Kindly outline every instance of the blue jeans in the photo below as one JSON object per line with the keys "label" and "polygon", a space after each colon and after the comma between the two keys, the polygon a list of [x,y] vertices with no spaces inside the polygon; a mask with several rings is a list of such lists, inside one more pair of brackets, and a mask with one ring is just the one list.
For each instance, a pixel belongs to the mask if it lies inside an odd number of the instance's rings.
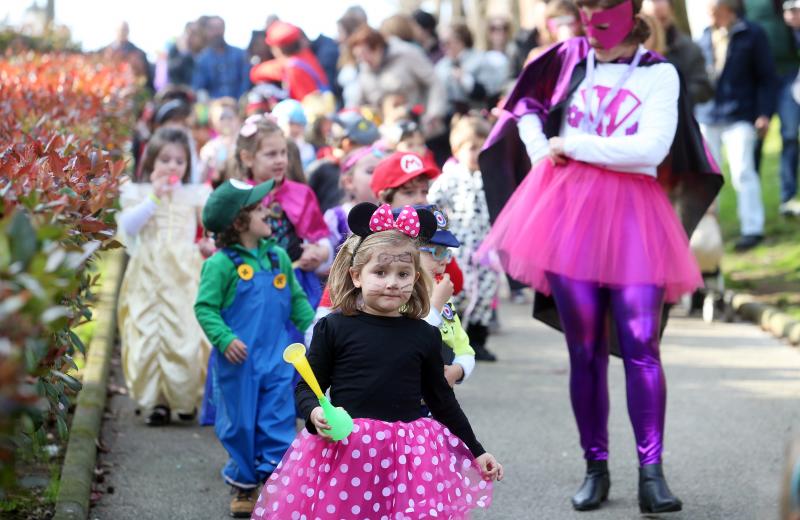
{"label": "blue jeans", "polygon": [[798,165],[798,158],[800,151],[800,146],[798,142],[798,129],[800,125],[800,106],[793,98],[791,88],[797,74],[797,69],[784,75],[779,78],[779,85],[777,111],[780,122],[780,129],[782,141],[782,148],[780,162],[780,194],[782,203],[792,199],[797,193]]}

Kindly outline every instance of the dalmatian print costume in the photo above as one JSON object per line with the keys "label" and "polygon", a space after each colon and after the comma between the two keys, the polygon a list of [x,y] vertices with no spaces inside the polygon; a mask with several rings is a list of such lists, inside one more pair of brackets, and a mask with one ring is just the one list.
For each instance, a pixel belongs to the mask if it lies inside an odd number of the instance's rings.
{"label": "dalmatian print costume", "polygon": [[490,229],[489,215],[480,171],[472,172],[452,158],[444,166],[442,174],[433,181],[429,191],[428,200],[442,209],[449,219],[448,228],[461,243],[461,248],[453,248],[453,253],[464,274],[464,290],[453,298],[465,325],[471,323],[487,326],[491,319],[493,301],[498,289],[498,274],[490,268],[476,264],[472,259],[472,255],[478,248]]}

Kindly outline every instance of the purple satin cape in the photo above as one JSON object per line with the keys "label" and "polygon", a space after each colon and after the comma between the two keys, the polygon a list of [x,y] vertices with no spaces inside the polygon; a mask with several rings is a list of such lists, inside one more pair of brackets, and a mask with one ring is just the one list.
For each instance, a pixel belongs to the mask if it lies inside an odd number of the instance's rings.
{"label": "purple satin cape", "polygon": [[[530,161],[517,129],[517,122],[521,116],[533,113],[540,118],[544,132],[548,138],[558,135],[567,102],[586,76],[586,59],[590,46],[586,38],[579,37],[554,45],[525,67],[508,97],[479,157],[490,218],[494,221],[511,195],[531,169]],[[681,77],[678,125],[670,153],[658,169],[658,181],[665,189],[688,237],[715,198],[723,184],[723,178],[703,139],[698,125],[693,116],[690,101]],[[553,298],[536,293],[534,304],[534,317],[555,328],[562,330]],[[639,67],[665,62],[664,58],[656,53],[648,51],[642,58]]]}

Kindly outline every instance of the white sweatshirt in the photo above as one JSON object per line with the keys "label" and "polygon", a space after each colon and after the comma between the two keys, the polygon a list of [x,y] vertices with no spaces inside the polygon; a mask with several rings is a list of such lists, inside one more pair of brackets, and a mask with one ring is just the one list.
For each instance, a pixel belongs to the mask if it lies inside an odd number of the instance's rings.
{"label": "white sweatshirt", "polygon": [[[656,168],[667,156],[673,142],[678,121],[679,78],[675,67],[667,62],[636,68],[608,107],[601,124],[586,134],[583,124],[588,78],[584,79],[567,103],[559,134],[564,140],[564,153],[572,159],[619,171],[657,176]],[[542,130],[542,123],[536,114],[527,114],[518,120],[519,133],[533,165],[549,153],[548,141]],[[609,92],[628,68],[628,63],[598,63],[595,74],[595,86],[591,104],[592,116],[596,117],[600,100]]]}

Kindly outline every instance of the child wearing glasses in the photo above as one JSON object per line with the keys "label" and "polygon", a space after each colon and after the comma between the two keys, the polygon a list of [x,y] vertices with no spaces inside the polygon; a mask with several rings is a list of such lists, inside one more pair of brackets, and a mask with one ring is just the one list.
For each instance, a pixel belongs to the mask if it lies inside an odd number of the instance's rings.
{"label": "child wearing glasses", "polygon": [[475,352],[470,345],[469,337],[462,326],[452,300],[453,292],[453,285],[445,271],[453,256],[451,248],[457,248],[461,245],[458,240],[448,229],[447,215],[434,205],[421,205],[414,208],[430,210],[436,218],[437,230],[434,235],[419,247],[421,264],[422,268],[429,276],[427,287],[430,298],[430,312],[424,320],[439,329],[442,337],[442,356],[445,362],[444,372],[445,378],[451,387],[469,377],[475,366]]}

